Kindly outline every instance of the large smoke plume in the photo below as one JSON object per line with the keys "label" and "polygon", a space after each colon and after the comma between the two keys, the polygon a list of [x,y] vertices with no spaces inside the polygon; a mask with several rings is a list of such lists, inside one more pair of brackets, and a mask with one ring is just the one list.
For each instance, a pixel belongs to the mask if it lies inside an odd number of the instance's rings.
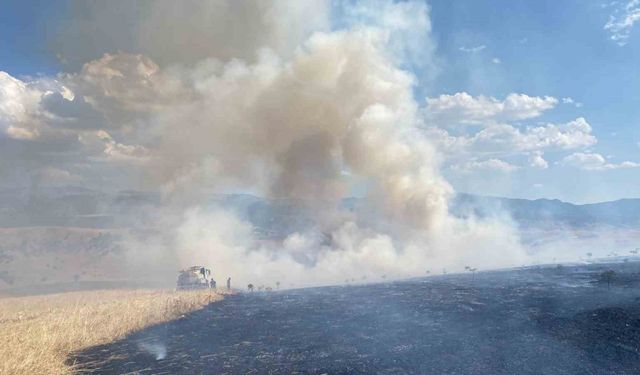
{"label": "large smoke plume", "polygon": [[[428,9],[423,3],[382,1],[330,4],[325,2],[229,1],[205,2],[81,2],[76,17],[61,35],[75,35],[77,43],[66,45],[60,56],[72,66],[80,59],[94,58],[77,71],[59,77],[68,89],[104,116],[106,125],[101,131],[85,133],[83,143],[109,144],[109,155],[140,163],[144,188],[163,190],[164,207],[156,223],[167,239],[149,244],[130,242],[131,261],[147,256],[167,268],[203,263],[243,284],[281,281],[284,286],[333,283],[352,278],[419,275],[445,267],[461,269],[465,264],[487,267],[521,264],[525,257],[514,230],[504,221],[453,218],[448,212],[448,202],[454,191],[439,172],[438,154],[422,131],[423,119],[413,93],[420,77],[405,69],[411,66],[433,67]],[[230,191],[250,192],[272,199],[287,198],[313,214],[317,226],[275,241],[258,241],[250,224],[224,208],[203,204],[212,193]],[[365,206],[351,212],[340,208],[340,200],[354,193],[366,196]],[[332,28],[328,19],[331,11],[343,14],[344,24]],[[99,25],[99,34],[88,32],[89,25]],[[411,53],[422,47],[428,54]],[[117,18],[125,14],[126,25]]]}

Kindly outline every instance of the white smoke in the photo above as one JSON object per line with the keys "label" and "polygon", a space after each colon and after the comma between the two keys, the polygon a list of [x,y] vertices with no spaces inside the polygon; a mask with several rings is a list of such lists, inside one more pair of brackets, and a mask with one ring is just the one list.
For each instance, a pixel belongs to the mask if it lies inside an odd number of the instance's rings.
{"label": "white smoke", "polygon": [[138,347],[143,351],[148,353],[155,357],[156,360],[160,360],[165,359],[167,354],[167,350],[166,345],[160,342],[150,342],[142,341],[138,343]]}
{"label": "white smoke", "polygon": [[[400,67],[406,62],[398,49],[417,48],[415,40],[429,40],[428,8],[415,2],[395,3],[389,0],[372,3],[358,2],[351,21],[376,18],[375,25],[349,24],[343,30],[328,32],[324,21],[304,22],[310,10],[288,2],[256,2],[247,16],[247,6],[228,1],[211,1],[212,10],[193,16],[211,40],[194,39],[193,43],[175,43],[155,22],[197,6],[171,2],[143,3],[151,9],[134,40],[142,40],[141,54],[111,53],[85,64],[80,73],[64,75],[65,84],[106,116],[111,130],[128,139],[119,150],[144,150],[144,182],[149,186],[162,186],[166,207],[157,226],[172,239],[154,247],[155,252],[176,254],[182,266],[205,263],[242,284],[281,281],[283,286],[336,283],[350,278],[412,276],[446,267],[462,269],[466,264],[485,267],[522,264],[525,256],[511,225],[496,221],[459,220],[448,215],[448,201],[454,191],[439,172],[438,154],[421,130],[420,109],[414,97],[416,76]],[[260,242],[250,225],[224,209],[205,207],[203,203],[213,191],[248,190],[270,198],[289,198],[314,211],[318,227],[306,233],[295,233],[280,241]],[[367,210],[351,213],[338,210],[338,202],[349,194],[356,180],[366,185]],[[398,15],[417,18],[399,23]],[[160,48],[163,38],[169,38],[168,48]],[[201,29],[186,27],[188,36]],[[384,20],[383,9],[395,19]],[[151,36],[149,31],[159,29],[159,35]],[[214,20],[227,20],[218,26]]]}

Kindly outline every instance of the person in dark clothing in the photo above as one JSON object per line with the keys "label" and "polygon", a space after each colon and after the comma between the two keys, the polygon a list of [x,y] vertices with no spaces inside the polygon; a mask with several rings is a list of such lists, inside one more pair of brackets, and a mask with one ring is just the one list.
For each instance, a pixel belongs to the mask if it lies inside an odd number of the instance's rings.
{"label": "person in dark clothing", "polygon": [[231,279],[232,278],[228,277],[227,282],[227,289],[230,290],[231,288]]}
{"label": "person in dark clothing", "polygon": [[210,288],[212,289],[216,289],[216,281],[213,279],[211,279],[210,282]]}

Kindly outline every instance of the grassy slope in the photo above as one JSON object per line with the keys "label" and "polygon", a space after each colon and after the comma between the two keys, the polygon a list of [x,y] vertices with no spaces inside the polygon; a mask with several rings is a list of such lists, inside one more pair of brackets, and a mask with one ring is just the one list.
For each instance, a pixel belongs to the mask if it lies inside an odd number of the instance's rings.
{"label": "grassy slope", "polygon": [[154,324],[173,319],[223,298],[221,294],[210,291],[177,292],[154,290],[101,290],[26,297],[17,297],[0,299],[0,336],[3,342],[0,346],[0,374],[71,374],[74,366],[65,363],[70,353],[92,346],[109,342],[123,337],[132,332]]}

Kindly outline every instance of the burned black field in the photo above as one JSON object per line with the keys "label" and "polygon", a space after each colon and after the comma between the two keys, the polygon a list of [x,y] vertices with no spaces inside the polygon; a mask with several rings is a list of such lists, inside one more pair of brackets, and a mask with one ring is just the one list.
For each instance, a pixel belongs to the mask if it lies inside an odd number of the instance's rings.
{"label": "burned black field", "polygon": [[[89,349],[68,360],[76,363],[82,371],[104,374],[136,373],[141,374],[634,374],[640,373],[640,262],[533,268],[460,275],[448,275],[388,283],[304,289],[269,293],[251,293],[235,295],[176,321],[152,327],[118,342]],[[607,278],[606,270],[614,270]]]}

